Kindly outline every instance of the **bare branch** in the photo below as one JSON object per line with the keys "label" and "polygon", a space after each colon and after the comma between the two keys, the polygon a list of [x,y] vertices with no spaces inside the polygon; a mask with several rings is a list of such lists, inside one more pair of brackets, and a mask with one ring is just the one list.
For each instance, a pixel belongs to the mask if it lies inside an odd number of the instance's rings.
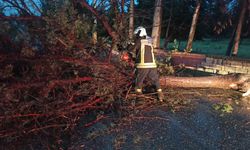
{"label": "bare branch", "polygon": [[36,16],[21,16],[23,17],[17,16],[4,16],[0,14],[0,20],[16,20],[25,21],[29,21],[42,20],[42,17]]}
{"label": "bare branch", "polygon": [[96,16],[97,19],[100,20],[108,34],[110,35],[113,40],[117,39],[118,34],[117,33],[112,27],[109,23],[106,16],[102,15],[100,15],[96,9],[92,7],[84,0],[78,0],[78,1],[81,5],[87,9]]}

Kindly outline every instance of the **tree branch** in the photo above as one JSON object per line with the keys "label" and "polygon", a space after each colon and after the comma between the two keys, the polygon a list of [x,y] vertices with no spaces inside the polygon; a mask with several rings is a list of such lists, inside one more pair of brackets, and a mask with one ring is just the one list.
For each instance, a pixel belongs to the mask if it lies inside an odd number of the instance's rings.
{"label": "tree branch", "polygon": [[106,20],[107,17],[103,15],[100,15],[96,9],[92,7],[84,0],[77,0],[77,2],[79,2],[82,6],[83,7],[87,9],[96,16],[96,17],[103,25],[108,34],[111,36],[112,40],[116,40],[118,36],[117,32],[114,30],[108,22],[107,18]]}
{"label": "tree branch", "polygon": [[7,20],[5,21],[10,20],[14,20],[25,21],[29,21],[42,20],[42,17],[36,16],[4,16],[0,14],[0,20]]}

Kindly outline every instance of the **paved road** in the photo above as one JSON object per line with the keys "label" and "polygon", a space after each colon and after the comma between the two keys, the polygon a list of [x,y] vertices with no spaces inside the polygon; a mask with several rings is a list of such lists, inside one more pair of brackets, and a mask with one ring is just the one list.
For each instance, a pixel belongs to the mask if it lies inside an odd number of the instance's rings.
{"label": "paved road", "polygon": [[163,106],[156,106],[149,110],[131,116],[121,123],[119,127],[114,126],[110,128],[110,123],[108,120],[104,120],[87,129],[88,130],[80,129],[78,132],[72,139],[70,149],[77,149],[110,150],[117,149],[130,150],[134,149],[139,150],[152,150],[173,149],[202,150],[206,149],[211,150],[224,149],[228,150],[235,149],[245,150],[250,148],[250,99],[240,100],[240,104],[232,104],[234,109],[232,113],[222,115],[222,113],[214,110],[212,106],[214,102],[207,100],[200,100],[192,101],[191,107],[186,108],[178,112],[173,113]]}

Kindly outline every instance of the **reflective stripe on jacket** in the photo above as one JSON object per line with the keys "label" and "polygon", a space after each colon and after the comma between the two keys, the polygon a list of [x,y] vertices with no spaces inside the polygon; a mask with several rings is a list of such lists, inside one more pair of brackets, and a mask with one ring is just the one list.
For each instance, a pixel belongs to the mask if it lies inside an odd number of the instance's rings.
{"label": "reflective stripe on jacket", "polygon": [[137,55],[136,68],[156,68],[157,66],[155,62],[155,60],[154,56],[152,43],[149,40],[145,39],[141,39],[140,42],[140,48],[137,54],[135,55]]}

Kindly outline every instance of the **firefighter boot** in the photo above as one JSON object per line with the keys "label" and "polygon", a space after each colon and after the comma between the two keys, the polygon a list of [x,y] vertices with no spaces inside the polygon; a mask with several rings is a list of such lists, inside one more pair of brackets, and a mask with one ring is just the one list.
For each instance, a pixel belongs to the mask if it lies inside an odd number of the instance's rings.
{"label": "firefighter boot", "polygon": [[142,89],[138,88],[136,88],[136,103],[138,103],[143,100],[143,96]]}
{"label": "firefighter boot", "polygon": [[164,95],[162,91],[162,89],[158,89],[157,92],[158,96],[158,100],[161,102],[165,101],[164,100]]}
{"label": "firefighter boot", "polygon": [[138,88],[135,89],[137,95],[142,95],[142,89]]}

